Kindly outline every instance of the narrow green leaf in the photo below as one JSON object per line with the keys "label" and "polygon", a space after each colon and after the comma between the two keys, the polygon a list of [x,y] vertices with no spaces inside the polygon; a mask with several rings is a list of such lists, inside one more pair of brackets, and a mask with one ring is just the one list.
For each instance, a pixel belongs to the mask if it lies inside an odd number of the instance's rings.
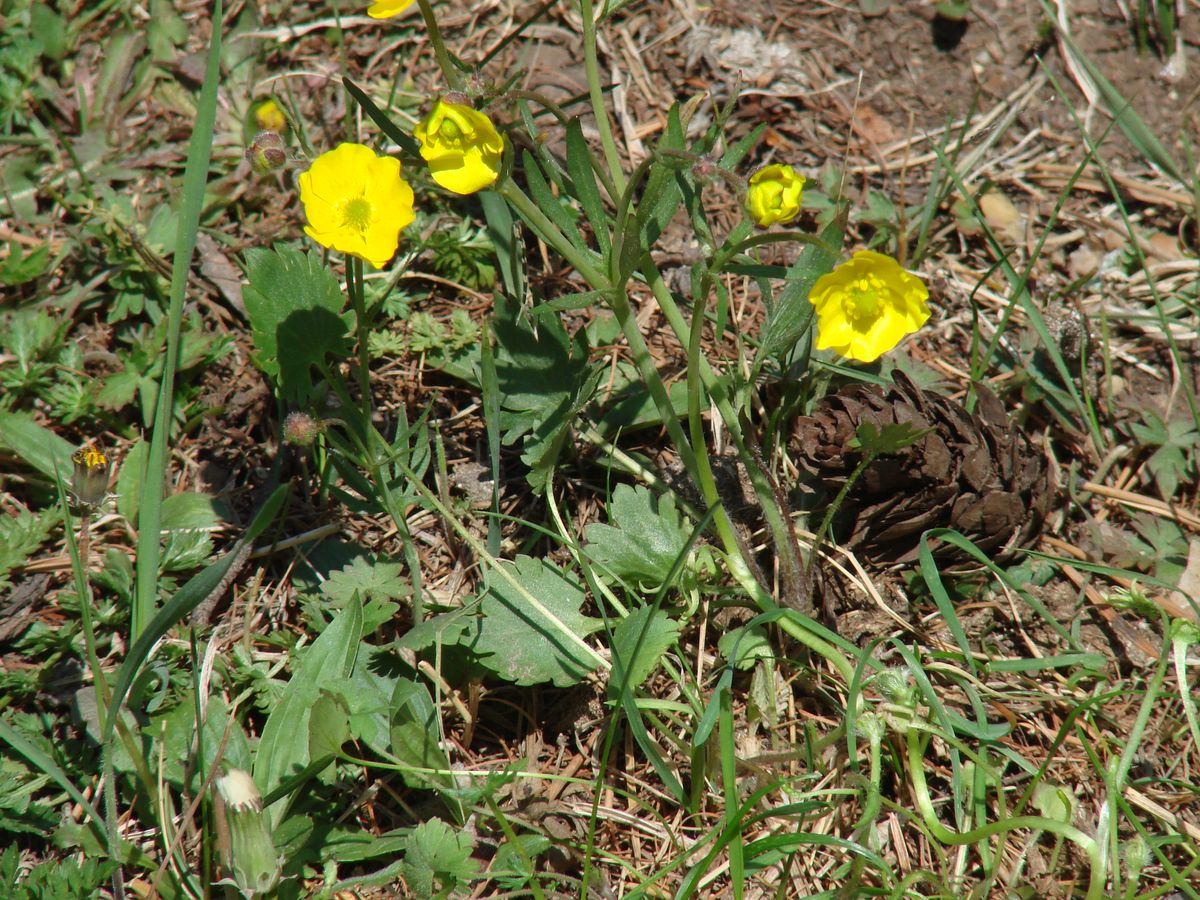
{"label": "narrow green leaf", "polygon": [[976,673],[976,663],[964,630],[951,600],[942,582],[940,572],[926,541],[922,538],[919,549],[920,571],[940,613],[972,673]]}
{"label": "narrow green leaf", "polygon": [[485,218],[488,236],[496,250],[497,260],[506,294],[511,297],[518,298],[524,297],[525,273],[521,241],[517,235],[511,209],[505,200],[493,191],[483,191],[478,194]]}
{"label": "narrow green leaf", "polygon": [[611,249],[609,230],[611,225],[600,195],[592,165],[593,157],[583,135],[580,119],[576,117],[569,120],[566,127],[567,169],[574,186],[575,194],[591,226],[602,256],[606,262]]}
{"label": "narrow green leaf", "polygon": [[585,242],[574,221],[561,202],[552,192],[539,163],[528,151],[522,151],[523,168],[531,197],[541,210],[572,244],[581,248],[585,247]]}
{"label": "narrow green leaf", "polygon": [[[355,598],[322,633],[303,655],[280,699],[264,725],[254,766],[254,778],[265,795],[297,770],[303,769],[310,764],[309,739],[311,713],[325,683],[350,676],[362,636],[362,604]],[[290,804],[290,797],[283,797],[269,808],[273,825],[278,828]]]}
{"label": "narrow green leaf", "polygon": [[[643,247],[652,247],[673,217],[682,199],[677,169],[660,161],[654,165],[648,177],[638,208],[638,220],[642,231]],[[685,146],[684,130],[679,116],[679,105],[675,104],[669,112],[667,126],[657,145],[658,150],[683,150]]]}
{"label": "narrow green leaf", "polygon": [[384,133],[388,137],[398,145],[405,154],[416,159],[420,159],[420,147],[417,141],[398,127],[392,121],[369,97],[364,91],[348,78],[343,77],[342,81],[345,88],[350,95]]}
{"label": "narrow green leaf", "polygon": [[745,136],[727,148],[721,159],[720,164],[723,168],[732,169],[739,165],[757,142],[767,127],[765,123],[760,123]]}
{"label": "narrow green leaf", "polygon": [[182,198],[178,215],[168,307],[166,349],[148,457],[143,476],[142,496],[139,510],[135,594],[132,612],[131,636],[136,642],[151,622],[157,605],[160,558],[161,505],[167,464],[167,445],[174,419],[174,388],[180,353],[183,308],[204,200],[215,127],[217,93],[220,77],[223,7],[222,0],[215,0],[211,21],[218,24],[211,28],[205,74],[197,104],[183,180]]}
{"label": "narrow green leaf", "polygon": [[[1091,79],[1105,104],[1120,129],[1144,157],[1182,185],[1190,189],[1191,185],[1178,164],[1136,111],[1132,102],[1124,97],[1120,92],[1101,72],[1088,56],[1080,50],[1069,34],[1059,28],[1059,35],[1074,59]],[[1056,18],[1046,9],[1051,21],[1056,23]],[[1047,7],[1043,0],[1043,9]]]}
{"label": "narrow green leaf", "polygon": [[221,585],[243,549],[262,533],[275,519],[287,494],[287,489],[280,485],[271,494],[257,513],[241,539],[224,557],[192,578],[159,611],[129,650],[116,679],[105,720],[103,743],[107,744],[112,738],[116,715],[154,645],[179,622]]}
{"label": "narrow green leaf", "polygon": [[54,432],[37,424],[31,416],[22,412],[0,412],[0,445],[15,455],[28,465],[54,480],[56,471],[66,474],[71,472],[73,468],[71,457],[76,448]]}

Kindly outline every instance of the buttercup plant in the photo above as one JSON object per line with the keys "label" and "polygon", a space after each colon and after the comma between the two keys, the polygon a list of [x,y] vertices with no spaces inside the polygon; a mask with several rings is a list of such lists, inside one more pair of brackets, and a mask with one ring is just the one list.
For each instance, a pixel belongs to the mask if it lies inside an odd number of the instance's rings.
{"label": "buttercup plant", "polygon": [[390,18],[400,14],[411,6],[414,0],[377,0],[367,8],[366,12],[370,17],[380,19]]}
{"label": "buttercup plant", "polygon": [[382,269],[398,249],[400,232],[414,221],[412,188],[401,176],[401,163],[396,157],[376,155],[369,147],[355,143],[345,143],[319,156],[298,179],[301,200],[308,222],[304,233],[323,246],[349,254]]}
{"label": "buttercup plant", "polygon": [[[872,145],[900,121],[890,84],[861,86],[880,122],[850,103],[841,44],[813,46],[818,104],[782,95],[756,73],[761,103],[727,80],[726,54],[701,53],[673,85],[691,5],[538,4],[506,34],[510,4],[473,9],[389,0],[188,12],[152,4],[145,41],[122,3],[82,11],[19,0],[7,4],[0,96],[29,96],[8,114],[0,204],[16,238],[0,243],[0,592],[5,598],[0,708],[0,897],[468,897],[1037,896],[1142,900],[1191,890],[1200,850],[1185,800],[1199,795],[1200,715],[1190,689],[1197,638],[1184,558],[1197,504],[1194,441],[1200,410],[1187,377],[1194,326],[1194,266],[1145,264],[1177,220],[1148,168],[1112,176],[1084,127],[1085,154],[1062,154],[1061,128],[1032,136],[1017,123],[1047,95],[1034,81],[928,136]],[[1080,221],[1113,226],[1126,220],[1128,281],[1098,283],[1070,250]],[[100,35],[132,77],[100,78],[75,116],[58,102],[95,59],[68,55],[78,35]],[[1131,420],[1113,362],[1163,375],[1154,422]],[[202,90],[136,76],[209,44]],[[1015,246],[978,204],[1015,184],[1028,239]],[[1135,605],[1103,601],[1120,556],[1136,560]],[[1136,111],[1095,78],[1115,130],[1137,143]],[[879,36],[894,26],[844,7],[821,26]],[[1063,300],[1073,309],[1069,339],[1098,314],[1096,340],[1058,340]],[[505,68],[555,59],[586,82]],[[1062,268],[1074,273],[1061,298],[1029,287]],[[762,39],[791,44],[817,3]],[[1144,347],[1149,312],[1160,318],[1162,347]],[[922,280],[935,267],[950,274],[936,299]],[[1075,171],[1033,163],[1037,143]],[[944,298],[946,322],[912,340]],[[968,232],[948,209],[958,199],[979,228]],[[1060,498],[1052,477],[1068,456],[1072,474]],[[717,31],[756,11],[706,17]],[[234,133],[250,146],[245,159],[224,151]],[[569,57],[531,52],[546,35]],[[906,135],[934,122],[922,107]],[[962,401],[929,384],[958,382]]]}
{"label": "buttercup plant", "polygon": [[750,178],[747,191],[747,207],[755,223],[764,229],[776,224],[786,224],[794,220],[800,213],[805,177],[797,173],[790,165],[772,164],[759,169]]}
{"label": "buttercup plant", "polygon": [[928,290],[920,279],[901,268],[894,259],[874,251],[860,250],[850,259],[817,280],[808,296],[818,316],[816,349],[831,349],[847,358],[863,362],[872,362],[895,347],[903,337],[918,330],[929,319]]}
{"label": "buttercup plant", "polygon": [[434,181],[445,189],[461,195],[471,194],[492,185],[499,175],[503,151],[503,141],[488,117],[469,106],[439,98],[431,112],[414,128],[414,136],[420,143],[421,156],[427,162]]}

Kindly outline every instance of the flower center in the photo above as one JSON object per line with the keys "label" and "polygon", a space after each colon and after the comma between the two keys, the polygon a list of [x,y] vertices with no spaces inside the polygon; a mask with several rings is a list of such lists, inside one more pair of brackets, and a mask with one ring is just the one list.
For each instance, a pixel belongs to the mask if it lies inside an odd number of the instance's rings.
{"label": "flower center", "polygon": [[847,291],[843,303],[845,315],[856,330],[867,330],[879,316],[881,307],[880,292],[883,286],[871,277],[858,279]]}
{"label": "flower center", "polygon": [[362,196],[345,201],[341,210],[345,227],[351,228],[361,232],[366,230],[370,225],[372,217],[372,207],[370,201]]}
{"label": "flower center", "polygon": [[456,145],[462,142],[463,138],[463,132],[458,123],[449,118],[443,118],[437,130],[438,136],[444,141],[449,144]]}

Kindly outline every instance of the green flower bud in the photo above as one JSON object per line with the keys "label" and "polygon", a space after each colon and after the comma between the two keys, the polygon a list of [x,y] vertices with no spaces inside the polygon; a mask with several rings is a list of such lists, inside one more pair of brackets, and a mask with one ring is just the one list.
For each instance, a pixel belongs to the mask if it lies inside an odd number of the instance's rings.
{"label": "green flower bud", "polygon": [[888,702],[899,705],[910,707],[914,705],[914,701],[907,671],[900,668],[889,668],[879,673],[872,681],[873,685]]}
{"label": "green flower bud", "polygon": [[246,157],[252,168],[259,174],[264,174],[284,168],[288,163],[288,153],[283,140],[278,133],[271,131],[261,131],[256,136],[246,152]]}
{"label": "green flower bud", "polygon": [[263,809],[261,796],[251,774],[239,769],[231,769],[215,781],[219,801],[217,814],[224,816],[229,838],[227,847],[223,848],[225,866],[242,894],[250,899],[273,891],[279,882],[282,870],[282,859],[276,851],[269,823],[269,816]]}

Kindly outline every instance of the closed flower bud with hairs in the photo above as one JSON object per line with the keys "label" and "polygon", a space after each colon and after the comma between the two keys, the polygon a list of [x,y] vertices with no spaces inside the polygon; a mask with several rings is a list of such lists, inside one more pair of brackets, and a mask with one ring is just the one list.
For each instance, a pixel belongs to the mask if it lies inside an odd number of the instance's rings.
{"label": "closed flower bud with hairs", "polygon": [[302,447],[310,446],[324,430],[324,424],[307,413],[295,411],[288,414],[284,421],[283,434],[286,443]]}
{"label": "closed flower bud with hairs", "polygon": [[279,134],[274,131],[260,131],[256,136],[246,152],[246,158],[256,173],[265,174],[285,168],[288,163],[288,155],[285,143]]}
{"label": "closed flower bud with hairs", "polygon": [[268,814],[263,808],[261,795],[251,775],[241,769],[230,769],[216,780],[217,814],[222,820],[218,826],[218,834],[225,832],[228,839],[222,847],[225,867],[244,897],[258,897],[272,892],[278,885],[282,871],[282,861],[276,850],[270,828]]}

